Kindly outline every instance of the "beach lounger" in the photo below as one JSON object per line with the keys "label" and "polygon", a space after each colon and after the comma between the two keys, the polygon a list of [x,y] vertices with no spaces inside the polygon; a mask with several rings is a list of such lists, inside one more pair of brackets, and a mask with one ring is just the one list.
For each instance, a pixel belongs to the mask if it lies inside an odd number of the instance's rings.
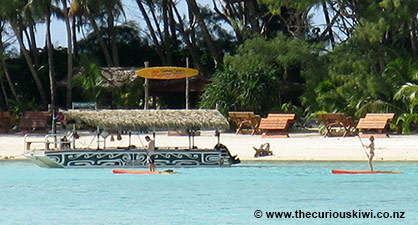
{"label": "beach lounger", "polygon": [[228,115],[229,113],[230,120],[234,121],[237,126],[237,128],[235,134],[239,134],[240,133],[242,134],[247,133],[251,133],[251,135],[253,135],[257,133],[259,133],[259,127],[261,119],[260,115],[255,115],[254,112],[229,112]]}
{"label": "beach lounger", "polygon": [[389,121],[393,119],[395,114],[393,113],[367,113],[365,117],[360,119],[356,127],[359,131],[361,131],[358,136],[365,137],[373,136],[376,137],[388,137],[388,134],[384,133],[383,132],[383,131],[386,127]]}
{"label": "beach lounger", "polygon": [[343,129],[344,131],[342,135],[342,137],[348,136],[351,130],[354,126],[354,122],[352,118],[350,117],[345,117],[347,116],[343,113],[325,113],[323,114],[318,114],[318,117],[321,122],[325,125],[327,131],[326,132],[324,136],[324,137],[335,136],[340,136],[340,133],[337,132],[336,129],[340,130]]}
{"label": "beach lounger", "polygon": [[24,115],[20,120],[19,126],[20,130],[27,132],[28,131],[42,130],[46,131],[48,123],[49,120],[51,116],[49,112],[43,111],[29,111],[24,113]]}
{"label": "beach lounger", "polygon": [[293,123],[295,119],[295,114],[276,114],[272,113],[274,114],[268,114],[268,117],[262,119],[260,124],[259,129],[263,131],[262,137],[289,137],[288,133],[287,132],[287,128],[289,127],[290,123]]}

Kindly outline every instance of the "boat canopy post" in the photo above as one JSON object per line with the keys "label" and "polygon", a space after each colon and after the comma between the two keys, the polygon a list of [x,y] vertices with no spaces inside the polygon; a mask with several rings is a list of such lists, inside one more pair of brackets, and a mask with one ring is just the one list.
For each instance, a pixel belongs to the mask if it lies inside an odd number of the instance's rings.
{"label": "boat canopy post", "polygon": [[215,130],[215,135],[217,138],[217,144],[220,144],[220,133],[218,129]]}
{"label": "boat canopy post", "polygon": [[187,129],[188,137],[189,145],[189,149],[193,148],[192,147],[191,142],[191,134],[192,130],[191,129]]}
{"label": "boat canopy post", "polygon": [[99,142],[100,136],[100,131],[98,126],[96,131],[97,135],[97,150],[101,149],[100,148],[100,140]]}
{"label": "boat canopy post", "polygon": [[76,127],[74,123],[73,126],[73,133],[72,137],[73,135],[72,140],[73,149],[76,149],[75,142],[76,144],[75,138],[76,140],[76,133],[77,135],[76,131]]}
{"label": "boat canopy post", "polygon": [[128,132],[129,140],[129,146],[131,146],[131,131]]}
{"label": "boat canopy post", "polygon": [[154,126],[153,130],[153,134],[154,148],[156,145],[156,141],[155,143],[156,139],[155,141],[156,133],[155,135],[156,130]]}
{"label": "boat canopy post", "polygon": [[191,132],[192,138],[192,149],[194,146],[194,141],[195,135],[195,131],[196,130],[192,129],[192,134]]}

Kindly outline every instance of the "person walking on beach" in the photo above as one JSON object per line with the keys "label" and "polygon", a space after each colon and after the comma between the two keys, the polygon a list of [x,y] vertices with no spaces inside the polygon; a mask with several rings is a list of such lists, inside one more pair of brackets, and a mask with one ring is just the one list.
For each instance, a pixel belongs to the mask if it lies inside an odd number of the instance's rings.
{"label": "person walking on beach", "polygon": [[147,163],[151,172],[155,172],[154,157],[155,159],[154,150],[155,150],[154,141],[148,136],[146,136],[145,139],[147,142],[147,146],[146,144],[145,149],[147,152]]}
{"label": "person walking on beach", "polygon": [[370,167],[370,170],[373,171],[373,167],[372,162],[374,155],[375,146],[374,143],[374,136],[372,136],[368,139],[370,140],[370,144],[368,145],[364,145],[365,148],[369,148],[370,149],[369,153],[368,157],[369,156],[368,162]]}

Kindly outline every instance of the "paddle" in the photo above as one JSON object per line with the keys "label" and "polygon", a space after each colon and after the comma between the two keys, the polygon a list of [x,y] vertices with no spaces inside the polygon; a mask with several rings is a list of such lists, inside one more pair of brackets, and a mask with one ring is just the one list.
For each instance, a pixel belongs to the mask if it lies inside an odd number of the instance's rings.
{"label": "paddle", "polygon": [[142,141],[139,135],[139,133],[137,133],[137,136],[141,143],[141,144],[144,148],[145,150],[145,146]]}
{"label": "paddle", "polygon": [[363,149],[367,157],[368,158],[369,158],[369,154],[368,154],[366,149],[365,148],[363,143],[359,135],[356,136],[359,138],[359,139],[361,143]]}

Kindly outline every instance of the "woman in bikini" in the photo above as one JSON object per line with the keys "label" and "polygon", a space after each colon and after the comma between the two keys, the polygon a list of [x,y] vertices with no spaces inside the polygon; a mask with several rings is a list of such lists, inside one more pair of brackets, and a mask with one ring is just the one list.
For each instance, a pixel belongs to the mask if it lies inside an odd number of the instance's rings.
{"label": "woman in bikini", "polygon": [[370,140],[370,144],[369,145],[365,145],[363,146],[370,149],[369,153],[369,157],[368,161],[370,168],[371,171],[373,171],[373,168],[372,161],[375,154],[374,153],[375,148],[374,143],[374,136],[371,136],[369,140]]}

